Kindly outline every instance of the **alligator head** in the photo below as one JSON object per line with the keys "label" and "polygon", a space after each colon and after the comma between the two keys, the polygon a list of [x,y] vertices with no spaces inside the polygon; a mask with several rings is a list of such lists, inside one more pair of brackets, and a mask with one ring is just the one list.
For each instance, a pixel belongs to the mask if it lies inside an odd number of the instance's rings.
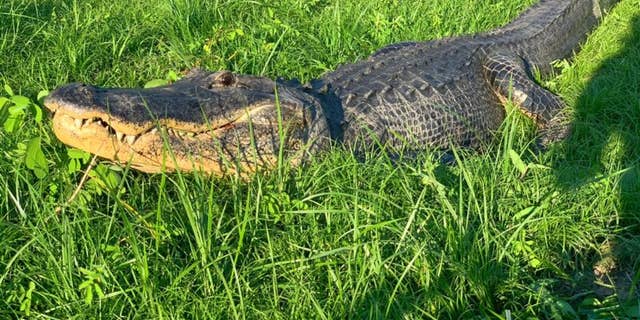
{"label": "alligator head", "polygon": [[127,163],[136,169],[147,172],[182,170],[187,171],[199,170],[220,175],[231,171],[252,172],[256,169],[274,167],[281,154],[295,162],[302,160],[305,154],[321,147],[328,136],[327,125],[317,100],[296,86],[261,77],[234,74],[228,71],[208,72],[195,69],[182,79],[170,85],[147,89],[103,88],[80,84],[69,84],[54,91],[45,99],[45,105],[53,114],[53,130],[57,137],[64,143],[120,163]]}

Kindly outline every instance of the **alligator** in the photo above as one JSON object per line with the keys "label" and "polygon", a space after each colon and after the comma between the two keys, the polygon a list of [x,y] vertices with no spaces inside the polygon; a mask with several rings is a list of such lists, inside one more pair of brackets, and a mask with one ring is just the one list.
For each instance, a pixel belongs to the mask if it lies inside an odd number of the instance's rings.
{"label": "alligator", "polygon": [[507,115],[503,105],[509,101],[537,124],[542,147],[563,139],[570,133],[570,117],[561,98],[537,84],[532,75],[537,71],[544,76],[552,72],[554,61],[570,57],[617,0],[540,0],[507,25],[488,32],[423,42],[402,42],[385,47],[364,60],[346,65],[304,84],[296,80],[277,79],[222,71],[211,72],[195,68],[175,83],[155,88],[105,88],[79,83],[69,84],[55,90],[45,100],[45,106],[53,113],[53,131],[63,143],[145,172],[175,171],[197,171],[222,175],[232,172],[250,172],[273,167],[285,159],[295,165],[324,150],[334,141],[346,144],[356,152],[371,148],[383,148],[397,152],[401,150],[449,149],[453,146],[479,148],[493,137]]}

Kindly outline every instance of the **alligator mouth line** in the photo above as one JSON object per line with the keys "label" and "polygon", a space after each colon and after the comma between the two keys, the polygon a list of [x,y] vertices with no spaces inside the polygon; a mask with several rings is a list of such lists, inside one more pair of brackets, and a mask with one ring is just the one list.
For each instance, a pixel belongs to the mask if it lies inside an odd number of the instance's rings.
{"label": "alligator mouth line", "polygon": [[87,119],[76,118],[67,114],[54,114],[53,117],[67,130],[78,133],[84,130],[94,133],[100,131],[105,132],[110,136],[116,139],[118,142],[132,145],[141,137],[147,135],[157,135],[161,132],[165,132],[169,135],[178,137],[182,139],[197,139],[204,135],[211,137],[216,131],[225,130],[233,127],[236,120],[205,130],[196,132],[192,131],[178,129],[159,123],[150,128],[139,133],[129,134],[119,131],[106,121],[99,117],[95,117]]}
{"label": "alligator mouth line", "polygon": [[90,115],[90,118],[83,117],[81,118],[71,115],[67,112],[57,110],[53,112],[52,116],[59,129],[75,136],[85,135],[90,133],[95,135],[101,133],[102,138],[105,134],[119,142],[131,146],[143,136],[159,136],[163,133],[185,140],[200,140],[204,138],[212,138],[220,135],[220,133],[228,130],[239,124],[246,124],[251,122],[255,125],[262,124],[258,117],[252,120],[252,115],[259,114],[272,106],[268,104],[265,104],[246,109],[228,117],[223,121],[219,120],[214,123],[206,123],[201,125],[204,129],[198,130],[192,125],[187,129],[177,128],[180,126],[180,122],[162,119],[141,125],[134,124],[129,128],[119,129],[123,124],[113,125],[112,122],[119,122],[118,120],[107,115],[107,121],[104,116]]}

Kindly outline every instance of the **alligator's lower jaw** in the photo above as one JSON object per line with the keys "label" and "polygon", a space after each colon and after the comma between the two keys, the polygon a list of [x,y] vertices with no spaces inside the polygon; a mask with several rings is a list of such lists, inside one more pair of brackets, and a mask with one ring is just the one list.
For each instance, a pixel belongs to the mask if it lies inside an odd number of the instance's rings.
{"label": "alligator's lower jaw", "polygon": [[87,121],[79,126],[77,119],[59,112],[54,114],[53,121],[53,130],[59,140],[68,145],[89,152],[98,156],[141,171],[151,173],[179,171],[193,171],[220,176],[239,171],[243,175],[253,172],[260,168],[274,167],[277,157],[262,155],[258,161],[251,160],[237,161],[231,150],[213,150],[204,146],[212,145],[214,138],[212,133],[204,133],[196,136],[180,137],[154,130],[135,136],[117,137],[110,128],[100,121]]}

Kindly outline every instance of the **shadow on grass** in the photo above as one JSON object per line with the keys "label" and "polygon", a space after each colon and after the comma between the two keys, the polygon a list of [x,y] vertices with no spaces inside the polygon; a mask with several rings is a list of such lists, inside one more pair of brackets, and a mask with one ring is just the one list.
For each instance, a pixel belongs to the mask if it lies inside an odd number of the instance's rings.
{"label": "shadow on grass", "polygon": [[594,189],[598,195],[599,183],[613,182],[617,195],[609,195],[613,200],[607,205],[611,212],[617,212],[619,220],[612,216],[609,222],[610,235],[609,239],[602,239],[604,244],[600,249],[602,257],[591,270],[584,272],[592,275],[590,280],[612,285],[608,288],[597,285],[593,287],[594,292],[599,298],[615,294],[623,300],[631,299],[637,302],[639,298],[637,281],[640,276],[640,259],[637,254],[640,250],[640,16],[631,19],[630,32],[622,39],[621,49],[618,53],[602,62],[576,102],[574,133],[566,143],[565,155],[556,163],[557,173],[557,180],[562,189],[568,192],[577,192],[585,187]]}

